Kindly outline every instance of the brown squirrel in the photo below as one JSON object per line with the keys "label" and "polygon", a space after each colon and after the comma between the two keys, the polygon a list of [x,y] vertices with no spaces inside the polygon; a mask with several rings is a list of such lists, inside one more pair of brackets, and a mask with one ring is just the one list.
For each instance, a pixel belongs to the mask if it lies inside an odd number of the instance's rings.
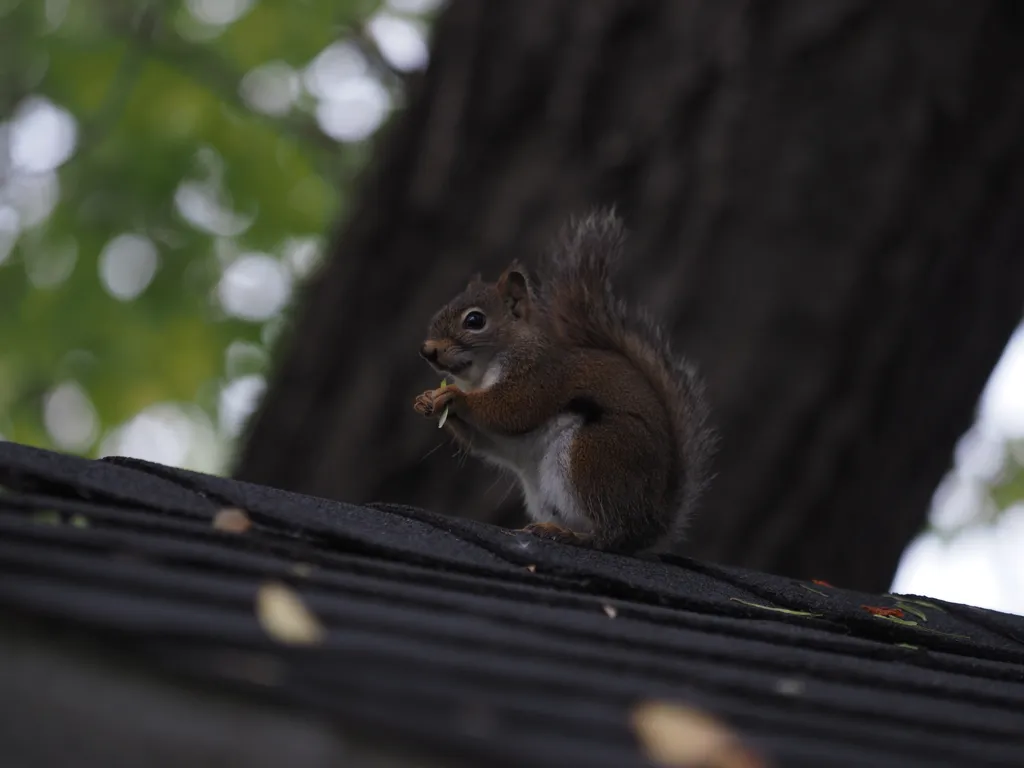
{"label": "brown squirrel", "polygon": [[614,297],[609,277],[624,249],[625,232],[613,209],[570,220],[554,241],[537,287],[517,260],[492,284],[475,276],[464,290],[434,316],[420,354],[441,374],[454,379],[454,385],[426,391],[415,399],[415,411],[427,417],[440,417],[448,408],[444,427],[465,449],[515,473],[521,483],[527,513],[534,522],[522,530],[548,538],[620,553],[658,552],[677,540],[705,481],[713,440],[701,384],[692,366],[674,355],[660,327],[646,313],[631,309]]}

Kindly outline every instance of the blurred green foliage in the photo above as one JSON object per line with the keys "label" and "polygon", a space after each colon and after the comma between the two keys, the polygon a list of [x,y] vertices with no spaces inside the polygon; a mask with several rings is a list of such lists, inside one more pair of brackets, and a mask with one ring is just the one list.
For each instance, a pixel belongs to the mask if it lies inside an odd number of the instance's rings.
{"label": "blurred green foliage", "polygon": [[[24,100],[41,96],[72,115],[78,125],[74,153],[56,170],[60,193],[57,204],[43,221],[22,229],[8,257],[0,262],[0,435],[27,444],[57,448],[42,419],[45,395],[60,381],[76,380],[93,404],[101,429],[81,454],[96,455],[104,434],[150,405],[165,402],[198,404],[216,424],[217,395],[227,376],[224,351],[236,340],[263,347],[280,316],[249,321],[228,315],[216,300],[216,286],[232,253],[263,252],[279,258],[290,239],[313,237],[322,243],[328,227],[347,206],[353,179],[367,160],[366,142],[339,143],[322,132],[315,117],[316,99],[302,91],[285,114],[263,115],[249,108],[239,89],[246,72],[269,62],[284,62],[299,73],[331,43],[352,38],[368,45],[365,25],[380,3],[361,0],[215,0],[245,11],[218,30],[194,18],[195,3],[116,0],[0,0],[0,121],[10,121]],[[120,301],[103,288],[99,259],[104,246],[123,233],[143,235],[156,244],[160,262],[154,278],[137,299]],[[174,202],[182,182],[216,180],[220,204],[251,224],[236,235],[211,232],[187,220]],[[67,270],[53,260],[72,260],[71,274],[46,286],[30,280],[33,265]],[[0,187],[12,171],[0,162]]]}
{"label": "blurred green foliage", "polygon": [[1004,510],[1024,500],[1024,461],[1024,441],[1014,441],[1012,453],[1008,458],[1002,475],[993,486],[991,490],[992,499],[998,510]]}

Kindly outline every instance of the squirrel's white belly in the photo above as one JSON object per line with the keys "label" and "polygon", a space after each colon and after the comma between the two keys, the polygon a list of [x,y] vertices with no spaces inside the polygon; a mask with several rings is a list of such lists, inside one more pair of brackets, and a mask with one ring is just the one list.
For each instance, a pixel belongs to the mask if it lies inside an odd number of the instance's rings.
{"label": "squirrel's white belly", "polygon": [[579,532],[589,532],[591,523],[583,511],[570,480],[571,447],[577,431],[582,423],[582,418],[572,414],[562,414],[540,429],[526,435],[513,437],[491,436],[497,453],[487,457],[494,463],[513,471],[519,478],[528,515],[536,522],[559,522]]}

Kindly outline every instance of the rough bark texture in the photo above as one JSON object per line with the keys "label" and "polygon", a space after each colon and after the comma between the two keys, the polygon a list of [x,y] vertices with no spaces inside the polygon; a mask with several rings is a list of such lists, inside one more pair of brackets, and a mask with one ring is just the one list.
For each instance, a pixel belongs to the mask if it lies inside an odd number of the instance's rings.
{"label": "rough bark texture", "polygon": [[332,258],[301,300],[297,322],[241,455],[237,477],[333,498],[408,502],[460,515],[513,522],[519,506],[514,494],[495,512],[508,484],[472,460],[460,467],[437,429],[414,415],[410,402],[436,379],[415,354],[429,317],[477,268],[493,274],[512,256],[528,257],[564,216],[594,203],[616,203],[634,232],[632,256],[619,280],[626,293],[665,317],[678,344],[703,370],[721,439],[714,483],[694,524],[685,554],[874,591],[887,589],[903,548],[924,522],[932,492],[950,464],[953,444],[971,422],[977,397],[1020,316],[1024,294],[1024,6],[1015,2],[820,0],[519,0],[513,4],[454,0],[436,25],[432,64],[380,148],[357,207],[339,232]]}

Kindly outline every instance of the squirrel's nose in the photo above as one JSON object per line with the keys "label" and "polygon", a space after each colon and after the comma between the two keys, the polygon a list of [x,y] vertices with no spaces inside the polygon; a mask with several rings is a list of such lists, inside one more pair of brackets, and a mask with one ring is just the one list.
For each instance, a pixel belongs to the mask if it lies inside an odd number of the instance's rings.
{"label": "squirrel's nose", "polygon": [[438,351],[435,345],[427,341],[420,349],[420,354],[423,358],[432,363],[437,361]]}

